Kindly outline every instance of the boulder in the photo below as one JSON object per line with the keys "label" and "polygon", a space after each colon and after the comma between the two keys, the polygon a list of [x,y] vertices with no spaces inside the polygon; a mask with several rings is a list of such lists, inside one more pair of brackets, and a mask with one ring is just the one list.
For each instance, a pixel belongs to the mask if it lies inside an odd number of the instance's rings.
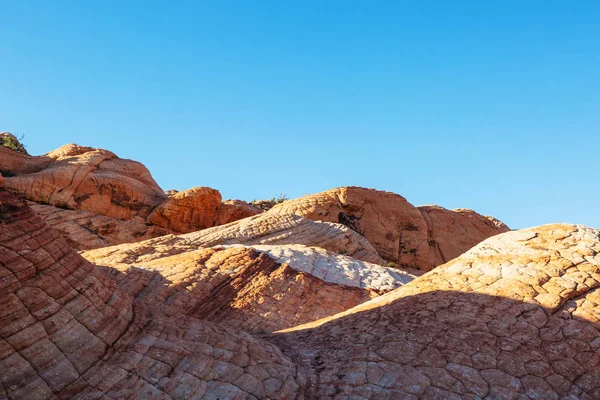
{"label": "boulder", "polygon": [[242,200],[224,200],[219,207],[218,214],[214,226],[224,225],[235,221],[259,214],[264,211],[259,208],[255,207]]}
{"label": "boulder", "polygon": [[221,203],[221,195],[217,190],[206,187],[198,187],[191,189],[178,192],[169,196],[168,199],[156,207],[148,217],[148,222],[164,228],[180,233],[192,232],[214,226],[218,216]]}

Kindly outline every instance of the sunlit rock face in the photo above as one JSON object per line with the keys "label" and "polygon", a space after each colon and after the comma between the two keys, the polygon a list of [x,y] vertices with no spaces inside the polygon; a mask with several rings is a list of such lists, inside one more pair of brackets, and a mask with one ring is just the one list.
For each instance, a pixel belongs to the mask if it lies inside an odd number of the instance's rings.
{"label": "sunlit rock face", "polygon": [[574,225],[548,225],[507,233],[490,238],[458,258],[390,293],[335,316],[291,329],[272,337],[298,365],[306,365],[309,372],[309,398],[334,398],[340,396],[363,398],[408,398],[447,399],[478,398],[555,399],[564,398],[597,399],[600,395],[600,231]]}
{"label": "sunlit rock face", "polygon": [[238,245],[201,248],[174,235],[152,247],[115,246],[94,265],[73,251],[63,237],[41,221],[24,201],[0,190],[0,397],[11,399],[99,398],[310,399],[324,398],[409,399],[473,399],[477,398],[556,399],[564,398],[593,399],[600,398],[600,231],[576,225],[549,225],[493,236],[455,259],[418,278],[315,247],[292,245]]}
{"label": "sunlit rock face", "polygon": [[296,366],[273,345],[253,338],[245,333],[235,333],[208,322],[180,313],[174,316],[149,307],[121,289],[114,280],[74,252],[57,232],[47,227],[24,202],[4,192],[0,192],[0,314],[0,397],[14,399],[93,398],[111,397],[131,399],[144,398],[280,398],[293,398],[299,391],[303,379]]}
{"label": "sunlit rock face", "polygon": [[508,231],[508,227],[496,219],[478,214],[472,210],[458,209],[453,211],[437,206],[429,206],[415,207],[403,197],[394,193],[357,187],[342,187],[284,202],[273,207],[268,214],[297,215],[316,221],[324,221],[344,224],[365,237],[373,246],[383,259],[394,262],[400,266],[427,271],[456,257],[488,237]]}

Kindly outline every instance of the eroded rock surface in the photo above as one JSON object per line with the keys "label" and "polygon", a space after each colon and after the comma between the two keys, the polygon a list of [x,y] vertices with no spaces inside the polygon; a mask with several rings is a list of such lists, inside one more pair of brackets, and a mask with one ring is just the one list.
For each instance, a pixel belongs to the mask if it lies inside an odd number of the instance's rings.
{"label": "eroded rock surface", "polygon": [[490,238],[463,255],[398,289],[333,317],[291,329],[272,338],[284,348],[294,361],[309,370],[308,398],[362,398],[453,399],[472,398],[557,399],[561,398],[600,399],[600,232],[583,226],[567,225],[548,225],[504,234]]}
{"label": "eroded rock surface", "polygon": [[[10,152],[10,156],[5,158],[4,153],[0,159],[0,167],[5,177],[5,187],[26,199],[39,203],[47,204],[59,207],[87,211],[119,219],[131,219],[137,216],[144,218],[159,204],[168,198],[153,179],[148,170],[140,163],[130,160],[121,159],[109,151],[70,144],[62,147],[41,157],[30,156],[4,148],[0,149],[3,153]],[[7,169],[10,173],[10,177],[4,173]]]}
{"label": "eroded rock surface", "polygon": [[[319,268],[325,268],[324,280],[351,274],[353,259],[300,246],[275,247],[267,246],[179,250],[169,257],[168,246],[147,253],[147,258],[128,255],[140,265],[95,266],[74,252],[59,234],[47,227],[24,202],[0,190],[0,397],[12,399],[97,398],[203,399],[292,398],[413,399],[600,399],[600,231],[576,225],[549,225],[493,236],[459,257],[393,291],[333,316],[274,333],[256,336],[235,330],[258,315],[256,332],[267,319],[283,319],[262,313],[261,306],[277,308],[277,302],[292,302],[298,311],[362,300],[376,283],[372,276],[359,273],[353,286],[317,279]],[[183,236],[170,236],[177,246]]]}
{"label": "eroded rock surface", "polygon": [[72,250],[60,235],[46,226],[22,201],[0,190],[0,397],[12,399],[105,398],[133,399],[248,398],[293,398],[301,394],[303,378],[297,367],[273,345],[241,332],[237,333],[207,322],[180,314],[175,317],[155,310],[120,289],[115,282]]}
{"label": "eroded rock surface", "polygon": [[220,193],[214,189],[206,187],[198,187],[192,189],[181,191],[170,195],[168,199],[155,208],[148,217],[148,222],[171,230],[175,232],[182,233],[192,232],[214,226],[217,218],[222,198]]}
{"label": "eroded rock surface", "polygon": [[347,226],[365,237],[375,248],[382,258],[410,266],[429,265],[429,249],[427,241],[427,226],[419,210],[413,206],[401,196],[393,193],[355,187],[342,187],[284,202],[273,207],[269,212],[270,214],[299,215],[312,220],[339,223]]}
{"label": "eroded rock surface", "polygon": [[415,207],[401,196],[393,193],[357,187],[342,187],[284,202],[273,207],[268,214],[299,215],[312,220],[339,223],[349,227],[365,237],[373,246],[382,258],[394,262],[402,267],[413,268],[427,271],[461,254],[483,240],[491,236],[508,231],[508,227],[499,221],[478,214],[471,210],[447,210],[440,207]]}
{"label": "eroded rock surface", "polygon": [[43,221],[63,235],[69,244],[77,250],[89,250],[119,244],[136,242],[173,233],[172,231],[147,223],[141,218],[134,218],[130,220],[121,220],[85,211],[64,209],[30,202],[29,204],[35,213],[39,215]]}
{"label": "eroded rock surface", "polygon": [[261,209],[241,200],[224,200],[219,207],[218,215],[214,224],[214,226],[224,225],[242,219],[259,214],[263,212]]}
{"label": "eroded rock surface", "polygon": [[167,255],[174,255],[204,247],[239,244],[250,245],[277,245],[298,244],[322,248],[336,253],[350,256],[356,259],[382,265],[384,262],[369,242],[353,230],[343,225],[325,222],[317,222],[295,215],[264,213],[228,224],[178,236],[169,235],[137,243],[127,244],[94,250],[85,253],[85,257],[94,262],[111,264],[124,263],[133,263],[147,261]]}
{"label": "eroded rock surface", "polygon": [[471,209],[462,209],[450,210],[434,205],[418,207],[424,217],[428,227],[428,241],[433,265],[440,265],[457,257],[487,238],[510,230],[505,224],[495,218],[479,214]]}
{"label": "eroded rock surface", "polygon": [[151,308],[157,309],[169,315],[186,314],[250,332],[270,332],[338,313],[398,287],[415,277],[379,266],[358,261],[320,249],[301,246],[272,246],[246,247],[237,245],[229,248],[221,247],[197,250],[154,259],[146,262],[110,265],[105,271],[125,290]]}

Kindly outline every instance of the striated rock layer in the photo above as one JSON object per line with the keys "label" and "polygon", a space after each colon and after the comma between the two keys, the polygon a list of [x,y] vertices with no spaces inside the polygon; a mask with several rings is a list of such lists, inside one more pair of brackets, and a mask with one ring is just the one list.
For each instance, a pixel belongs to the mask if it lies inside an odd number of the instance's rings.
{"label": "striated rock layer", "polygon": [[235,246],[228,248],[221,247],[196,250],[139,263],[110,265],[105,271],[126,291],[149,307],[171,315],[185,314],[251,332],[270,332],[339,313],[408,282],[415,277],[394,270],[358,261],[320,249],[301,246],[265,246],[253,247]]}
{"label": "striated rock layer", "polygon": [[[28,158],[28,164],[18,165],[7,161],[18,153],[13,151],[7,159],[3,157],[1,162],[3,170],[9,169],[10,174],[15,176],[5,177],[5,187],[25,198],[32,201],[59,207],[87,211],[119,219],[131,219],[137,216],[144,218],[159,204],[168,198],[153,179],[148,170],[140,163],[130,160],[120,159],[110,151],[79,146],[70,144],[40,157],[21,155]],[[36,168],[31,168],[29,164],[33,164]]]}
{"label": "striated rock layer", "polygon": [[548,225],[492,237],[456,259],[388,294],[330,318],[294,328],[272,337],[296,363],[303,366],[309,374],[306,396],[310,398],[445,399],[480,398],[501,399],[598,399],[600,393],[600,232],[583,226],[567,225]]}
{"label": "striated rock layer", "polygon": [[351,229],[340,224],[317,222],[293,215],[273,215],[265,213],[229,224],[179,236],[170,235],[141,242],[98,249],[87,252],[83,255],[91,261],[110,264],[139,262],[174,254],[178,254],[196,249],[200,247],[241,244],[248,245],[278,245],[297,244],[318,247],[340,254],[347,255],[360,260],[378,264],[385,263],[367,240]]}
{"label": "striated rock layer", "polygon": [[419,269],[427,271],[461,254],[486,238],[509,230],[507,226],[495,219],[478,214],[471,210],[460,210],[452,211],[437,207],[415,207],[401,196],[393,193],[357,187],[342,187],[284,202],[273,207],[268,213],[283,215],[298,215],[312,220],[339,223],[349,227],[366,238],[373,246],[383,259],[395,262],[401,266]]}
{"label": "striated rock layer", "polygon": [[71,250],[62,237],[45,225],[24,202],[0,190],[0,399],[117,398],[124,399],[147,398],[161,399],[220,398],[268,398],[289,399],[302,393],[303,378],[297,367],[274,346],[243,333],[236,333],[207,322],[180,314],[175,317],[154,310],[126,293],[111,279]]}
{"label": "striated rock layer", "polygon": [[143,219],[137,218],[130,220],[121,220],[100,215],[85,211],[63,209],[57,207],[30,202],[29,204],[35,213],[50,226],[62,234],[70,245],[77,250],[89,250],[119,244],[136,242],[174,233],[170,230],[146,223]]}
{"label": "striated rock layer", "polygon": [[[24,202],[0,190],[0,398],[17,399],[93,398],[204,399],[340,399],[593,399],[600,398],[600,231],[576,225],[550,225],[507,233],[488,239],[463,255],[386,294],[338,314],[257,338],[225,326],[267,328],[266,321],[295,321],[261,312],[263,304],[275,311],[290,301],[299,312],[306,308],[314,313],[319,303],[324,310],[332,304],[358,301],[375,288],[388,290],[381,277],[394,271],[379,267],[360,268],[348,257],[301,246],[246,246],[178,251],[168,256],[168,247],[148,252],[148,257],[129,255],[137,264],[96,267],[71,250],[63,238],[44,224]],[[352,284],[344,280],[357,272]]]}
{"label": "striated rock layer", "polygon": [[[231,200],[221,202],[221,194],[215,189],[199,187],[180,192],[175,191],[169,196],[158,186],[147,169],[136,161],[121,159],[110,151],[69,144],[42,156],[33,156],[0,146],[0,177],[5,187],[19,196],[37,204],[36,211],[44,218],[51,216],[47,222],[58,229],[76,249],[96,248],[128,242],[134,242],[171,233],[185,233],[232,222],[262,212],[244,202]],[[59,208],[72,212],[58,212]]]}
{"label": "striated rock layer", "polygon": [[417,207],[425,219],[428,229],[428,242],[430,250],[430,259],[434,266],[440,265],[453,259],[464,253],[483,240],[487,238],[510,230],[504,223],[492,217],[482,215],[470,209],[460,209],[450,210],[434,205]]}

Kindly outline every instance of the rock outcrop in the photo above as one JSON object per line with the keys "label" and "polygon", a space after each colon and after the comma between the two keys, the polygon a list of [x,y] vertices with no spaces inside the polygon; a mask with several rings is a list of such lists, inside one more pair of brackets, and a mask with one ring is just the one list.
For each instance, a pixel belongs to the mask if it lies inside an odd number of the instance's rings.
{"label": "rock outcrop", "polygon": [[297,327],[272,337],[296,363],[305,367],[309,377],[306,398],[449,399],[482,398],[525,399],[598,399],[600,395],[600,232],[583,226],[567,225],[548,225],[499,235],[485,241],[458,258],[390,293],[330,318]]}
{"label": "rock outcrop", "polygon": [[303,376],[296,366],[275,346],[242,332],[236,333],[208,322],[183,315],[173,317],[156,311],[119,288],[115,282],[73,251],[60,235],[46,226],[23,201],[0,190],[0,397],[14,399],[118,398],[122,399],[259,398],[286,399],[296,397],[302,390]]}
{"label": "rock outcrop", "polygon": [[[241,201],[228,200],[222,203],[220,193],[215,189],[200,187],[179,192],[175,191],[163,192],[143,165],[135,161],[121,159],[109,151],[70,144],[41,156],[33,156],[0,145],[0,174],[6,177],[5,187],[21,197],[38,204],[35,211],[40,211],[43,218],[53,215],[47,222],[58,229],[74,247],[81,250],[137,241],[170,233],[186,233],[231,222],[257,214],[262,211]],[[72,212],[58,212],[59,208]]]}
{"label": "rock outcrop", "polygon": [[173,233],[173,231],[149,224],[138,218],[130,220],[121,220],[92,213],[87,211],[71,210],[30,202],[31,209],[51,227],[61,233],[72,247],[78,250],[87,250],[125,243],[136,242]]}
{"label": "rock outcrop", "polygon": [[490,237],[510,230],[504,223],[492,217],[481,215],[470,209],[462,209],[450,210],[434,205],[418,207],[426,221],[428,228],[428,242],[433,265],[440,265],[457,257],[470,249],[480,242]]}
{"label": "rock outcrop", "polygon": [[410,267],[429,265],[429,248],[427,242],[427,226],[419,210],[413,206],[401,196],[393,193],[355,187],[342,187],[284,202],[273,207],[268,213],[272,214],[297,215],[316,221],[323,221],[337,223],[347,226],[365,237],[375,248],[382,258]]}
{"label": "rock outcrop", "polygon": [[338,223],[345,225],[362,235],[372,244],[383,259],[392,261],[401,266],[427,271],[461,254],[486,238],[510,230],[499,221],[492,223],[489,217],[482,216],[470,210],[451,211],[438,207],[415,207],[401,196],[393,193],[357,187],[342,187],[284,202],[273,207],[268,214],[298,215],[316,221],[324,221]]}
{"label": "rock outcrop", "polygon": [[206,187],[199,187],[187,190],[170,195],[168,199],[156,207],[148,217],[148,222],[179,233],[185,233],[199,230],[214,226],[216,220],[219,212],[219,208],[222,199],[220,194],[217,190]]}
{"label": "rock outcrop", "polygon": [[224,200],[219,207],[218,214],[214,226],[224,225],[239,220],[262,213],[264,211],[242,200]]}
{"label": "rock outcrop", "polygon": [[[457,258],[416,279],[408,276],[392,277],[393,270],[363,264],[344,256],[301,246],[236,246],[223,248],[193,249],[168,255],[169,247],[148,250],[146,258],[131,252],[129,265],[95,266],[73,251],[59,234],[47,227],[25,202],[0,189],[0,397],[12,399],[96,398],[313,399],[465,399],[488,398],[533,399],[595,399],[600,397],[600,231],[578,225],[555,224],[506,233],[491,237]],[[373,289],[389,290],[386,276],[395,281],[405,279],[407,284],[341,313],[281,331],[255,336],[236,330],[243,325],[256,332],[301,321],[290,313],[268,314],[266,308],[277,310],[290,301],[300,314],[304,310],[328,312],[377,294]],[[183,246],[182,236],[170,238]]]}
{"label": "rock outcrop", "polygon": [[178,236],[170,235],[135,243],[109,247],[89,251],[83,254],[91,261],[113,265],[119,263],[132,263],[146,261],[166,255],[174,255],[204,247],[241,244],[248,245],[302,245],[322,248],[338,254],[346,255],[360,260],[381,265],[385,264],[371,244],[363,237],[356,232],[344,225],[326,222],[317,222],[295,215],[264,213],[228,224]]}
{"label": "rock outcrop", "polygon": [[219,323],[223,326],[239,329],[249,332],[270,332],[341,312],[409,282],[415,277],[391,269],[358,261],[320,249],[301,246],[262,246],[254,247],[236,246],[227,248],[220,247],[197,250],[153,259],[149,261],[129,264],[101,264],[110,267],[105,270],[125,290],[148,307],[172,316],[183,314]]}
{"label": "rock outcrop", "polygon": [[[136,217],[146,218],[153,209],[168,198],[153,179],[148,170],[140,163],[130,160],[121,159],[109,151],[74,145],[66,145],[41,157],[30,156],[6,149],[0,149],[4,152],[11,152],[10,157],[1,159],[2,171],[8,170],[12,176],[5,177],[5,186],[22,197],[34,202],[52,205],[58,207],[86,211],[118,219],[132,219]],[[18,157],[26,158],[22,164],[12,160]]]}
{"label": "rock outcrop", "polygon": [[206,187],[198,187],[188,190],[172,193],[166,201],[157,206],[147,219],[149,223],[171,230],[177,233],[188,233],[212,227],[227,224],[251,216],[259,214],[263,211],[240,200],[227,200],[222,202],[221,194],[217,190]]}

